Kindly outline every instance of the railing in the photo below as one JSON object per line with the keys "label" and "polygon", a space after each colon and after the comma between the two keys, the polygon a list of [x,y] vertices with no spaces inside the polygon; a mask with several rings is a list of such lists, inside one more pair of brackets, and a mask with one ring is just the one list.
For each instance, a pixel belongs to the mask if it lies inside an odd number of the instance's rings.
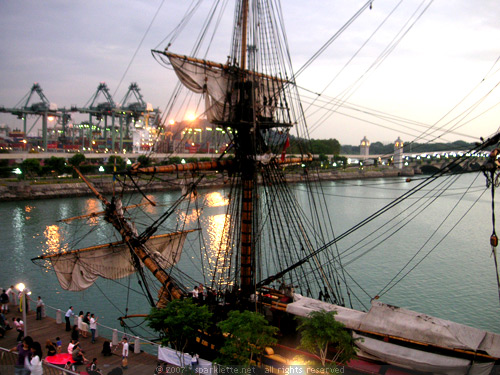
{"label": "railing", "polygon": [[[13,374],[14,370],[17,360],[18,353],[15,351],[11,351],[5,348],[0,347],[0,374]],[[74,372],[52,364],[43,361],[42,366],[44,375],[80,375]]]}
{"label": "railing", "polygon": [[[111,327],[106,326],[98,322],[95,337],[99,337],[99,330],[103,331],[106,330],[111,334],[101,336],[111,339],[111,344],[114,346],[118,345],[122,338],[127,337],[129,343],[134,345],[134,353],[141,353],[141,344],[145,344],[155,349],[147,350],[150,354],[154,353],[157,356],[159,344],[130,334]],[[47,310],[51,310],[55,314],[49,314],[55,318],[57,324],[64,324],[64,320],[63,317],[66,311],[57,308],[49,305],[44,304],[42,308],[42,317],[47,317]],[[29,302],[30,300],[29,307],[32,311],[36,306],[36,301],[32,299],[28,296]],[[78,321],[78,317],[75,314],[73,324],[77,325]],[[15,300],[13,305],[17,305],[19,301]]]}

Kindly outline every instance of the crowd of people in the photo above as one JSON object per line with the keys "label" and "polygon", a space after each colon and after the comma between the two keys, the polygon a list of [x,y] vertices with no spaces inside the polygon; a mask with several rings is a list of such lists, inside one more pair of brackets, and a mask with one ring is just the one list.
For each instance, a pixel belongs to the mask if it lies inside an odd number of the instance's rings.
{"label": "crowd of people", "polygon": [[[17,332],[16,346],[10,349],[11,352],[17,352],[17,357],[15,365],[15,375],[43,375],[43,361],[51,363],[50,357],[54,357],[60,354],[66,354],[67,361],[63,368],[76,372],[79,366],[85,366],[85,371],[90,375],[103,375],[97,364],[97,357],[90,361],[80,342],[80,338],[90,338],[91,345],[96,342],[97,317],[93,313],[80,311],[78,315],[77,324],[71,326],[69,318],[74,317],[73,306],[70,306],[65,315],[66,325],[66,331],[70,331],[70,340],[67,347],[63,347],[63,341],[60,336],[54,339],[47,339],[45,343],[46,356],[43,357],[42,345],[30,336],[24,336],[24,323],[22,319],[15,316],[11,318],[12,325],[8,322],[7,314],[20,312],[21,308],[10,311],[16,302],[17,295],[12,285],[8,290],[4,289],[0,296],[0,338],[5,336],[9,330],[13,329]],[[129,351],[128,338],[124,338],[121,343],[122,349],[122,368],[126,370]],[[41,320],[44,314],[42,314],[43,302],[40,296],[36,299],[36,320]],[[102,355],[107,356],[112,354],[111,343],[106,340],[103,345]],[[118,374],[117,369],[113,369],[113,374]],[[26,303],[30,300],[28,296]]]}

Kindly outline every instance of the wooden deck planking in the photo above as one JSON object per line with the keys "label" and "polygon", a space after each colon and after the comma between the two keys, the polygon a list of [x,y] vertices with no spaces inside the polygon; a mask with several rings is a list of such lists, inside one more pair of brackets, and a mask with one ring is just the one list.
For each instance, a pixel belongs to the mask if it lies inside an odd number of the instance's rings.
{"label": "wooden deck planking", "polygon": [[[71,340],[71,332],[66,332],[64,318],[62,324],[57,324],[55,319],[49,317],[45,317],[40,320],[36,320],[36,313],[30,310],[27,315],[27,323],[28,335],[32,337],[34,341],[40,342],[44,356],[46,356],[45,342],[49,338],[55,345],[56,337],[60,337],[62,341],[62,353],[67,353],[67,348],[68,344]],[[90,331],[87,338],[80,336],[79,340],[81,348],[85,351],[85,357],[91,362],[93,358],[97,358],[98,366],[105,375],[115,367],[121,367],[121,353],[122,349],[121,345],[113,349],[113,356],[103,356],[101,353],[104,341],[111,341],[111,338],[97,337],[94,344],[91,343]],[[124,370],[124,374],[154,374],[158,361],[156,357],[148,353],[143,352],[135,354],[133,350],[129,350],[128,364],[128,368]],[[0,347],[10,349],[17,346],[16,340],[18,333],[13,329],[7,331],[4,338],[0,338]],[[10,305],[10,313],[5,314],[7,320],[12,327],[12,317],[18,317],[22,319],[22,313],[17,312],[17,306]],[[77,366],[77,372],[85,370],[86,365]],[[129,344],[133,344],[133,340],[129,337]]]}

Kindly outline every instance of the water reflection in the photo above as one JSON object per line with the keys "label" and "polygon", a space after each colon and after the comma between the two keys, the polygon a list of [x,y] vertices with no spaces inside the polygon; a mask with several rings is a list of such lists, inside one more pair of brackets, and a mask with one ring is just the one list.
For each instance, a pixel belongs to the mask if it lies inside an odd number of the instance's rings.
{"label": "water reflection", "polygon": [[152,195],[146,195],[147,199],[145,198],[144,197],[140,203],[142,206],[143,204],[143,211],[151,215],[156,214],[156,207],[149,203],[150,201],[154,203],[156,198]]}
{"label": "water reflection", "polygon": [[[95,199],[87,199],[85,202],[85,214],[90,215],[102,211],[102,207],[100,201],[99,201]],[[92,216],[88,218],[88,224],[89,224],[93,226],[98,224],[99,222],[99,217],[98,215],[96,216]]]}
{"label": "water reflection", "polygon": [[[35,208],[34,206],[26,205],[24,210],[25,210],[26,213],[31,213],[31,211]],[[25,215],[25,220],[30,220],[31,218],[31,216]]]}
{"label": "water reflection", "polygon": [[[51,225],[46,227],[44,231],[45,245],[42,250],[45,255],[58,253],[63,252],[68,250],[68,244],[64,241],[64,237],[61,232],[61,229],[56,225]],[[63,241],[65,243],[62,245]]]}
{"label": "water reflection", "polygon": [[228,243],[229,227],[230,219],[229,215],[221,214],[208,217],[207,233],[209,240],[209,246],[206,253],[206,260],[212,273],[212,279],[211,281],[221,286],[232,285],[232,281],[226,279],[226,275],[229,268],[230,261],[228,253],[229,252]]}
{"label": "water reflection", "polygon": [[208,194],[207,194],[205,198],[206,199],[206,203],[208,207],[219,207],[226,206],[229,204],[229,200],[223,196],[220,192],[212,192]]}
{"label": "water reflection", "polygon": [[178,221],[181,225],[186,224],[190,224],[198,222],[199,219],[201,214],[201,210],[199,209],[194,209],[190,211],[192,212],[180,212],[178,217]]}

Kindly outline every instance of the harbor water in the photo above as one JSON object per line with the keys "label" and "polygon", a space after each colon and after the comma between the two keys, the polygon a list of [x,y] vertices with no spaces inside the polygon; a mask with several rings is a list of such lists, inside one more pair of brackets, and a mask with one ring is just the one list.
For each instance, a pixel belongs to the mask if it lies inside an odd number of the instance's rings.
{"label": "harbor water", "polygon": [[[500,307],[492,249],[489,243],[492,227],[491,195],[481,174],[474,173],[433,183],[410,197],[377,220],[369,223],[336,244],[335,250],[340,254],[346,273],[346,279],[352,291],[351,298],[353,307],[364,310],[369,308],[371,298],[378,296],[382,302],[418,311],[425,314],[500,333]],[[97,220],[90,221],[74,225],[70,235],[59,220],[102,210],[100,203],[92,197],[6,202],[0,203],[0,225],[2,229],[0,287],[4,288],[22,281],[32,292],[34,297],[40,295],[47,305],[65,310],[72,304],[77,311],[94,312],[99,318],[99,322],[108,326],[119,328],[117,317],[129,314],[148,313],[149,306],[134,276],[116,281],[100,280],[87,290],[80,292],[71,292],[62,290],[53,271],[32,263],[31,258],[53,252],[110,242],[110,235]],[[329,208],[335,235],[340,235],[419,183],[418,179],[409,182],[402,178],[381,179],[326,181],[322,183],[322,190]],[[215,234],[207,236],[216,242],[219,219],[228,192],[223,189],[201,192],[214,210],[206,210],[201,223]],[[155,217],[180,195],[177,190],[149,195],[160,205],[144,210],[146,216]],[[152,339],[152,333],[148,331],[141,319],[128,321],[135,334]],[[297,183],[291,187],[298,200],[305,202],[305,184]],[[395,235],[382,234],[374,230],[383,226]],[[190,259],[181,259],[188,267]],[[48,314],[55,315],[49,308]]]}

